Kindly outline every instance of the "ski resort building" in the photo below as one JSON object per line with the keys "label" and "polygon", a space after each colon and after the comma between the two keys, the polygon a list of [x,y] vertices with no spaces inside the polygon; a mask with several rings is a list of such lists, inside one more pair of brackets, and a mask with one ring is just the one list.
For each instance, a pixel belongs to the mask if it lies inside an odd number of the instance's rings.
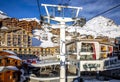
{"label": "ski resort building", "polygon": [[0,82],[19,82],[20,80],[20,76],[21,74],[20,69],[22,65],[22,62],[20,58],[18,57],[17,56],[15,53],[7,51],[0,51]]}

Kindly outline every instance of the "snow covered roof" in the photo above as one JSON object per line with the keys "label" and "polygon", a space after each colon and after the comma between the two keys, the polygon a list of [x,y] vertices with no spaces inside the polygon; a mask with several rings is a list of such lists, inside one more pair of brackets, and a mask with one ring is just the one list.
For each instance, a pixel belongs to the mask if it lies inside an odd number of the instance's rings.
{"label": "snow covered roof", "polygon": [[15,71],[19,70],[16,66],[6,66],[5,68],[12,70],[17,70]]}
{"label": "snow covered roof", "polygon": [[5,50],[3,51],[11,54],[16,55],[18,55],[12,51]]}
{"label": "snow covered roof", "polygon": [[0,66],[0,72],[4,71],[5,70],[13,70],[18,71],[19,69],[15,66]]}
{"label": "snow covered roof", "polygon": [[1,51],[1,56],[0,57],[7,57],[12,58],[17,60],[21,60],[18,56],[17,58],[17,54],[11,51],[5,50],[3,51]]}
{"label": "snow covered roof", "polygon": [[8,17],[4,12],[0,11],[0,17],[1,19],[8,18]]}
{"label": "snow covered roof", "polygon": [[6,66],[0,66],[0,73],[4,68]]}
{"label": "snow covered roof", "polygon": [[22,60],[18,57],[13,55],[14,56],[11,55],[6,57],[12,58],[18,60]]}
{"label": "snow covered roof", "polygon": [[0,28],[3,30],[7,30],[9,28],[4,26]]}

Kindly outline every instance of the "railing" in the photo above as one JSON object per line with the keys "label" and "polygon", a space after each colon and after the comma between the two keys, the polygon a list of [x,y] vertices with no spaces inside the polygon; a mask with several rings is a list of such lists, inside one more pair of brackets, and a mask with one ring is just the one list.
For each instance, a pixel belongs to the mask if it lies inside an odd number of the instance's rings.
{"label": "railing", "polygon": [[106,70],[119,69],[120,67],[120,61],[117,62],[117,63],[109,65],[110,66],[106,66],[105,65],[104,70]]}
{"label": "railing", "polygon": [[[37,77],[25,76],[28,77],[31,79],[42,81],[55,80],[59,80],[61,78],[59,77],[46,77],[48,78],[44,77]],[[79,76],[67,76],[67,78],[77,78]]]}

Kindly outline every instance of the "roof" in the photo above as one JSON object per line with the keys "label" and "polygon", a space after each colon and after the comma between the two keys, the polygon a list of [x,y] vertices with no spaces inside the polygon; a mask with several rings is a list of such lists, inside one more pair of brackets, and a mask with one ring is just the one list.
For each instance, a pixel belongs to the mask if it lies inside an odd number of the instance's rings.
{"label": "roof", "polygon": [[0,51],[0,59],[4,58],[2,57],[7,57],[12,58],[17,60],[21,60],[17,55],[17,54],[11,51]]}
{"label": "roof", "polygon": [[110,45],[114,45],[114,44],[108,41],[109,42],[105,42],[101,40],[103,39],[83,39],[79,40],[75,40],[77,41],[73,40],[72,40],[68,42],[66,42],[66,46],[67,45],[77,42],[97,42],[101,44]]}
{"label": "roof", "polygon": [[19,57],[15,56],[10,55],[12,56],[8,56],[6,57],[12,58],[17,60],[21,60]]}
{"label": "roof", "polygon": [[2,56],[0,56],[0,59],[5,58]]}
{"label": "roof", "polygon": [[13,66],[0,66],[0,72],[8,71],[9,70],[18,71],[19,69],[17,67]]}
{"label": "roof", "polygon": [[16,55],[17,55],[17,54],[11,51],[5,50],[3,51],[11,54]]}
{"label": "roof", "polygon": [[13,52],[9,51],[0,51],[0,55],[2,56],[11,55],[17,55]]}

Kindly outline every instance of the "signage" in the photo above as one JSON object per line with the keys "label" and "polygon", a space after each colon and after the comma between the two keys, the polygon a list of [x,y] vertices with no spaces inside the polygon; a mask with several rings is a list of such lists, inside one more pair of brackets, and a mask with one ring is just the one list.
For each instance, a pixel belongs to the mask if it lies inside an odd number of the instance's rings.
{"label": "signage", "polygon": [[92,69],[97,70],[98,67],[99,69],[100,65],[101,64],[93,63],[87,63],[83,64],[83,69],[87,71],[88,70],[90,70],[91,72]]}

